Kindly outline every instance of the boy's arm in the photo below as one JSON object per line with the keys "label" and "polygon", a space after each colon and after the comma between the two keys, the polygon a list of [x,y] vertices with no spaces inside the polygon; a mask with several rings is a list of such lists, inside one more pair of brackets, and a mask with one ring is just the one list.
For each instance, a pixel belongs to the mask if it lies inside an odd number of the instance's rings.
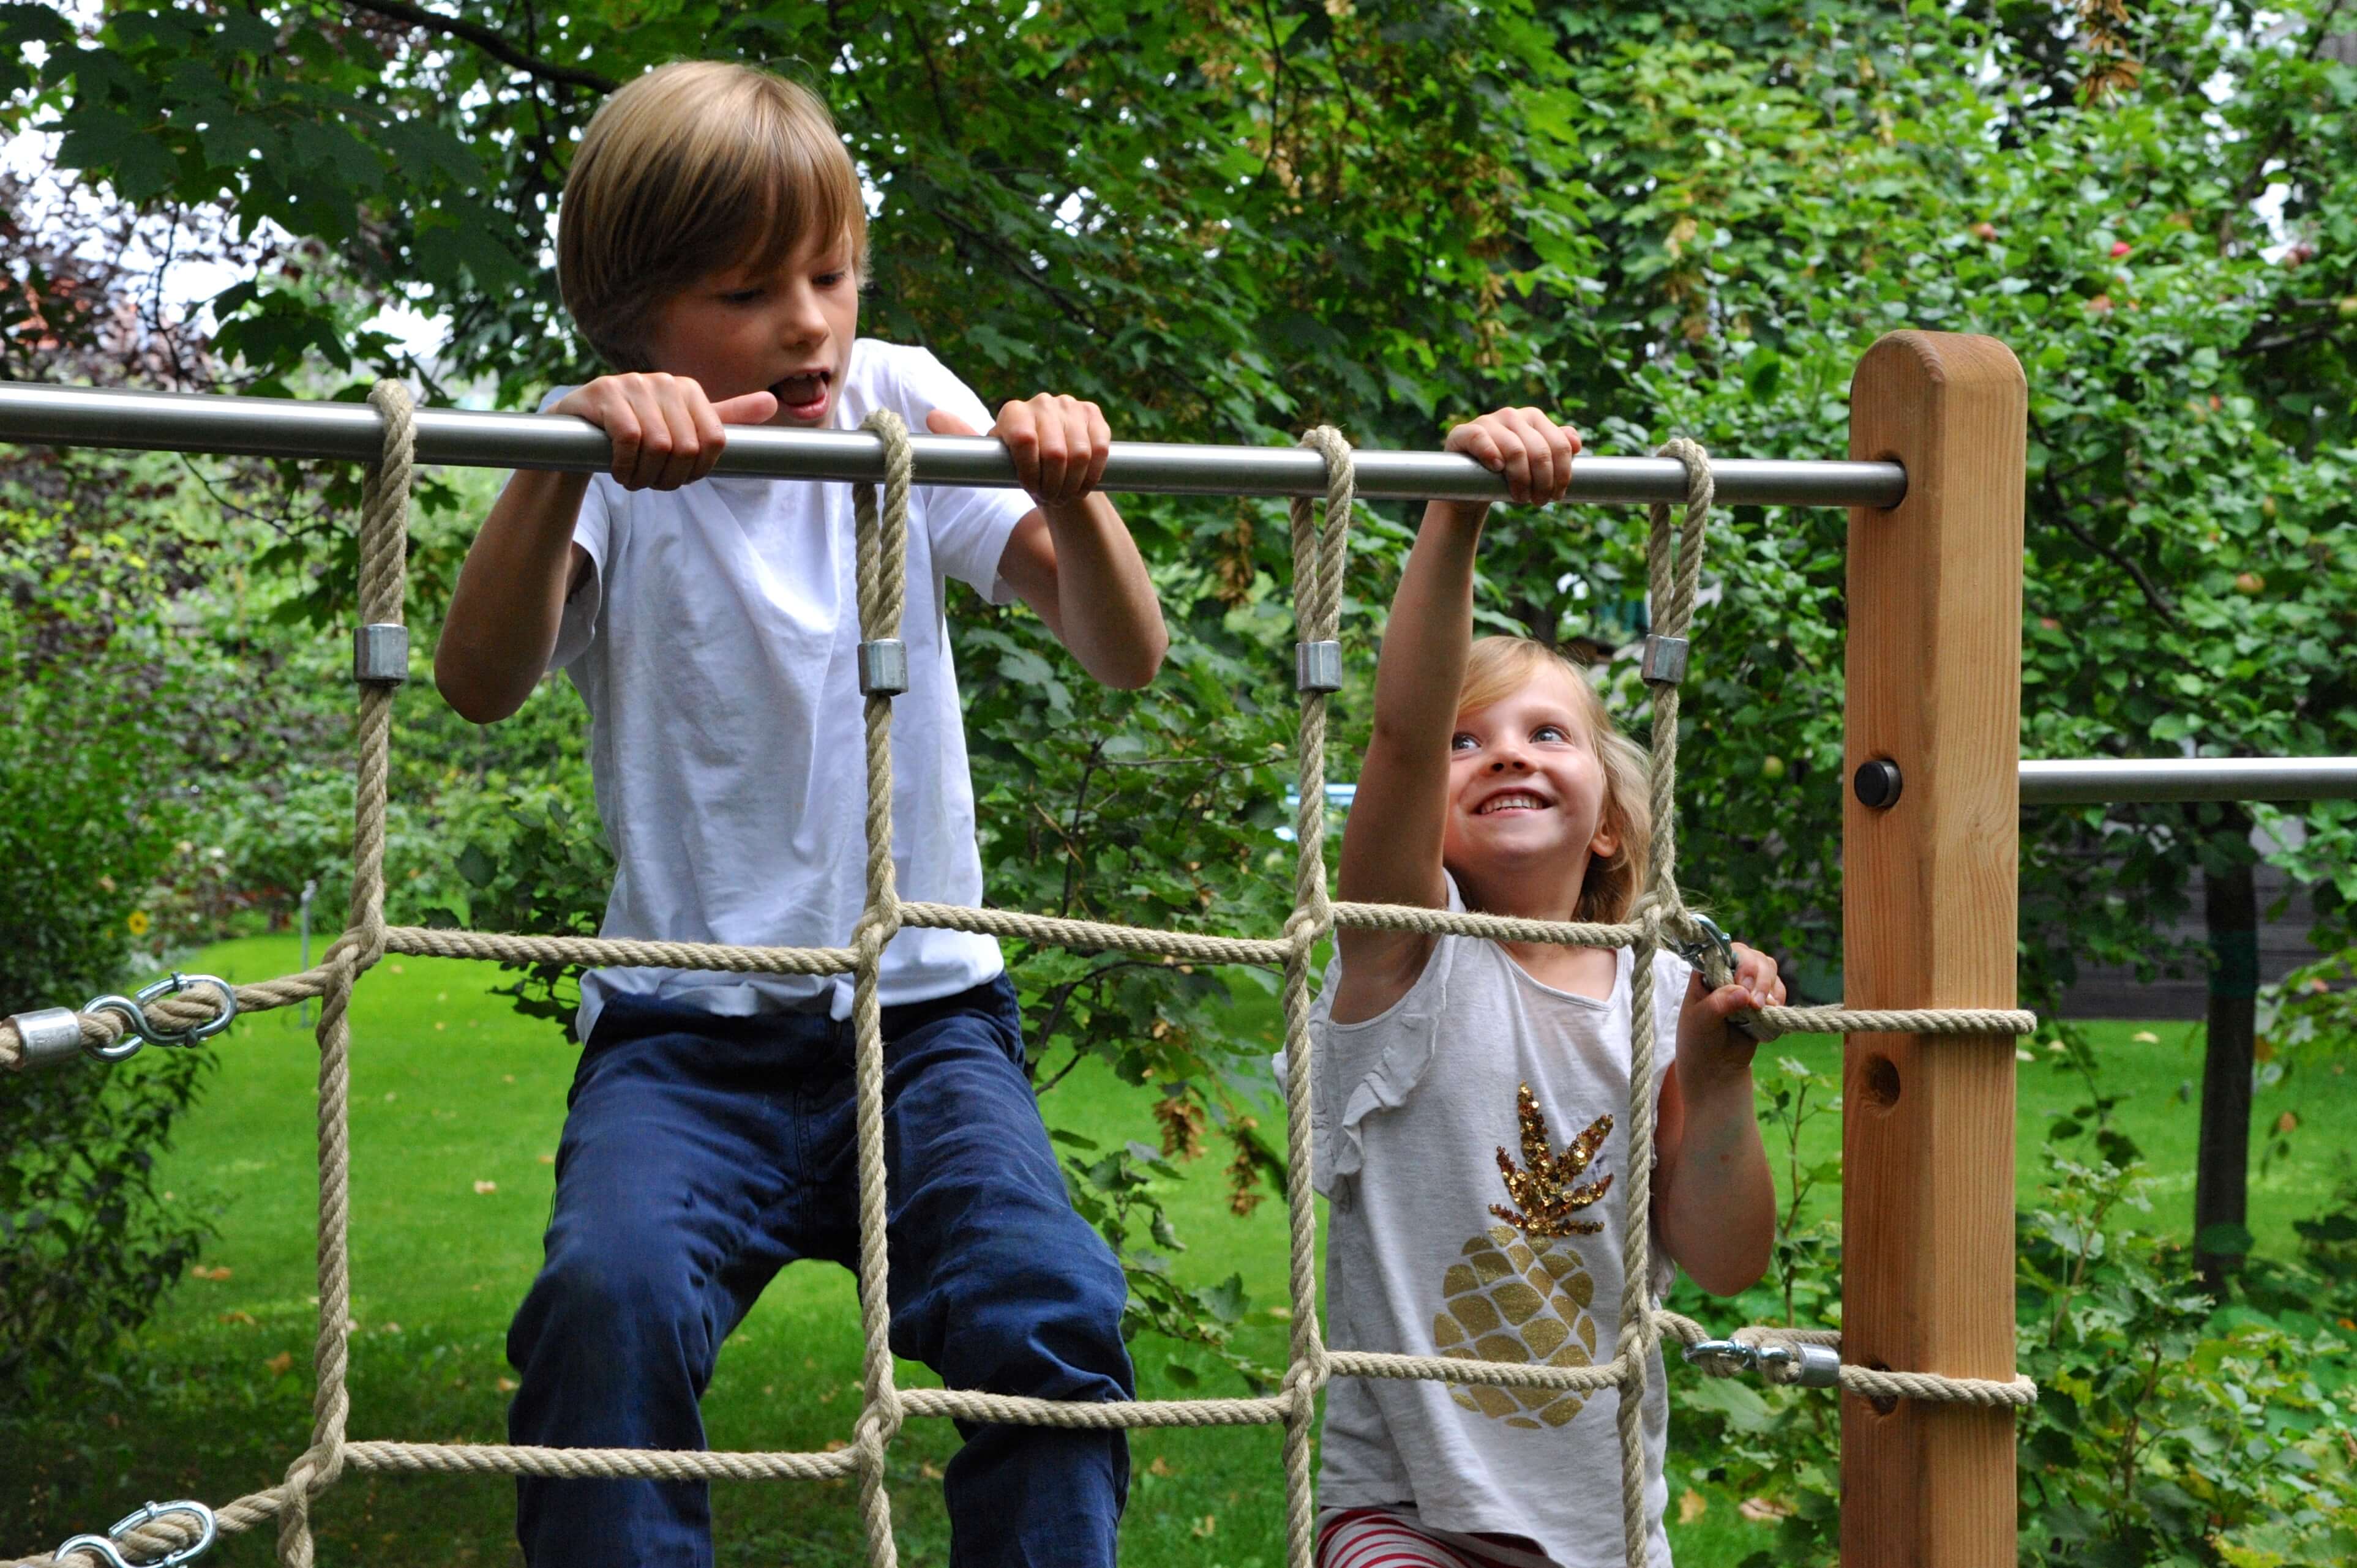
{"label": "boy's arm", "polygon": [[460,571],[435,655],[436,684],[455,710],[475,724],[490,724],[520,709],[544,671],[559,633],[564,604],[588,566],[587,553],[573,542],[573,529],[588,481],[587,475],[522,471],[511,477],[470,548]]}
{"label": "boy's arm", "polygon": [[[452,596],[434,661],[437,687],[455,710],[476,724],[491,724],[516,712],[544,672],[560,628],[564,605],[590,566],[587,553],[573,542],[573,532],[589,480],[587,475],[523,471],[512,475],[468,551]],[[580,416],[608,433],[612,444],[612,473],[627,489],[675,489],[708,474],[726,445],[726,423],[758,423],[777,412],[774,395],[765,390],[712,404],[694,380],[660,373],[633,373],[596,379],[549,407],[548,413]]]}
{"label": "boy's arm", "polygon": [[1757,1047],[1725,1022],[1731,1013],[1783,1002],[1785,992],[1772,960],[1739,944],[1734,982],[1706,994],[1698,973],[1691,982],[1679,1015],[1679,1049],[1663,1082],[1657,1129],[1654,1218],[1664,1250],[1705,1291],[1730,1296],[1759,1281],[1767,1268],[1775,1229],[1775,1193],[1756,1116],[1751,1061]]}
{"label": "boy's arm", "polygon": [[[1044,396],[1005,405],[990,435],[1006,443],[1026,489],[1039,504],[1019,521],[1004,549],[998,573],[1094,679],[1117,689],[1140,689],[1156,675],[1168,642],[1157,596],[1126,525],[1109,499],[1097,490],[1111,438],[1096,405],[1066,397]],[[937,409],[928,415],[928,427],[938,435],[979,435],[955,415]]]}
{"label": "boy's arm", "polygon": [[1168,637],[1157,595],[1122,517],[1105,496],[1092,493],[1076,502],[1044,504],[1019,520],[1000,563],[1000,574],[1095,681],[1115,689],[1138,690],[1152,681],[1168,649]]}
{"label": "boy's arm", "polygon": [[[1473,571],[1488,503],[1434,500],[1428,504],[1394,600],[1378,663],[1372,732],[1346,822],[1339,868],[1339,895],[1345,900],[1440,908],[1445,902],[1442,854],[1449,772],[1449,745],[1471,637]],[[1451,431],[1446,445],[1507,476],[1514,499],[1551,501],[1564,494],[1579,438],[1534,409],[1501,410]],[[1425,934],[1345,929],[1337,933],[1344,979],[1333,1007],[1340,1023],[1375,1015],[1395,1002],[1422,971],[1433,940]]]}

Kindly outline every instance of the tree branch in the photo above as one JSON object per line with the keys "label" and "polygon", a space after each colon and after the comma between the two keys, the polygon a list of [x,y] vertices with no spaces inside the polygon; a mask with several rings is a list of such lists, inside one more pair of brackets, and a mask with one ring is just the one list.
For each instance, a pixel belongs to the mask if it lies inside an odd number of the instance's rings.
{"label": "tree branch", "polygon": [[2137,564],[2116,550],[2103,543],[2069,517],[2067,507],[2056,497],[2055,521],[2067,532],[2083,545],[2120,569],[2132,578],[2150,607],[2173,626],[2180,625],[2173,605]]}
{"label": "tree branch", "polygon": [[[2127,575],[2138,588],[2150,607],[2172,626],[2181,628],[2174,605],[2133,560],[2098,540],[2072,519],[2070,503],[2050,471],[2041,476],[2041,489],[2048,498],[2054,521],[2076,541]],[[2046,441],[2043,429],[2037,431],[2040,441],[2053,450],[2053,443]]]}
{"label": "tree branch", "polygon": [[[2292,134],[2291,124],[2287,116],[2276,128],[2252,163],[2231,204],[2238,209],[2255,199],[2264,189],[2268,178],[2266,166],[2283,149]],[[2332,36],[2331,28],[2348,0],[2334,0],[2334,4],[2314,24],[2309,46],[2302,55],[2303,61],[2312,63],[2328,39]]]}
{"label": "tree branch", "polygon": [[604,93],[614,91],[620,83],[587,68],[558,65],[527,52],[493,28],[461,18],[446,16],[400,0],[346,0],[347,7],[465,41],[497,60],[544,81]]}
{"label": "tree branch", "polygon": [[2268,353],[2276,350],[2330,337],[2343,328],[2339,319],[2329,318],[2301,328],[2285,331],[2267,337],[2249,339],[2227,351],[2231,357],[2240,358]]}

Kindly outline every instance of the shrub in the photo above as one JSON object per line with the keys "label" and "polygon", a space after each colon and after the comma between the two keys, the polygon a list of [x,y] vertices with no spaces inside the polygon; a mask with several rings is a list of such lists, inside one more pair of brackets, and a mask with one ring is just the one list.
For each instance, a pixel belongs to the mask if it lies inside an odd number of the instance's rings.
{"label": "shrub", "polygon": [[[2040,1402],[2018,1418],[2020,1562],[2060,1568],[2273,1568],[2357,1559],[2357,1465],[2346,1413],[2357,1384],[2346,1369],[2357,1283],[2347,1271],[2346,1238],[2357,1234],[2357,1187],[2344,1187],[2319,1219],[2299,1223],[2304,1256],[2298,1265],[2255,1259],[2244,1298],[2221,1310],[2201,1289],[2181,1244],[2138,1230],[2147,1184],[2133,1144],[2106,1122],[2101,1093],[2060,1123],[2046,1155],[2049,1176],[2017,1219],[2018,1365],[2040,1386]],[[1672,1471],[1766,1503],[1783,1516],[1771,1547],[1746,1558],[1744,1568],[1836,1563],[1839,1510],[1838,1409],[1827,1394],[1676,1375]],[[1837,1316],[1838,1228],[1829,1219],[1807,1220],[1797,1203],[1781,1215],[1775,1269],[1768,1281],[1728,1304],[1681,1294],[1672,1304],[1711,1323],[1768,1320],[1821,1324]],[[1822,1109],[1831,1082],[1788,1061],[1784,1080],[1762,1076],[1771,1155],[1796,1123]]]}
{"label": "shrub", "polygon": [[[135,1063],[102,1069],[86,1062],[13,1077],[0,1095],[0,1398],[18,1384],[34,1359],[81,1360],[145,1320],[162,1292],[193,1260],[205,1228],[184,1208],[167,1207],[152,1185],[155,1158],[199,1086],[209,1058],[198,1052],[146,1052]],[[79,1004],[121,983],[133,929],[146,926],[139,895],[164,865],[174,841],[161,808],[153,801],[148,757],[169,754],[169,745],[103,675],[58,668],[11,682],[0,669],[0,1009]]]}

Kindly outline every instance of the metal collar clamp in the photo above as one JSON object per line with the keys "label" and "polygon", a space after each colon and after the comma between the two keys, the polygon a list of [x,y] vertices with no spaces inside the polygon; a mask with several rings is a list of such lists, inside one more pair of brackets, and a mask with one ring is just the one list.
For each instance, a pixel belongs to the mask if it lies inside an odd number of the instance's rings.
{"label": "metal collar clamp", "polygon": [[1747,1371],[1758,1373],[1770,1383],[1805,1387],[1837,1387],[1841,1364],[1838,1351],[1828,1346],[1803,1343],[1795,1346],[1755,1345],[1733,1340],[1709,1340],[1684,1347],[1684,1359],[1688,1364],[1701,1365],[1715,1375],[1727,1376]]}

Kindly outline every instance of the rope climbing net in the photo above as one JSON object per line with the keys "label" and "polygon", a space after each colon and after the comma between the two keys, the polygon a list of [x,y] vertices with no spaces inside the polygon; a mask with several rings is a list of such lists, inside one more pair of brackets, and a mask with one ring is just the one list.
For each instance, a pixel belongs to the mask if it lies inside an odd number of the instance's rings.
{"label": "rope climbing net", "polygon": [[[1651,876],[1630,920],[1562,923],[1329,899],[1325,859],[1325,749],[1329,695],[1340,686],[1339,617],[1354,486],[1351,447],[1330,428],[1303,437],[1328,464],[1324,508],[1297,498],[1291,514],[1300,693],[1294,908],[1275,938],[1185,933],[900,899],[890,839],[892,697],[907,682],[899,635],[911,460],[908,432],[889,412],[867,421],[888,454],[882,489],[855,489],[867,789],[866,904],[846,948],[795,949],[499,934],[386,925],[383,870],[392,703],[407,665],[402,607],[414,433],[409,392],[389,381],[371,391],[385,438],[364,487],[356,661],[359,698],[354,870],[346,928],[317,967],[262,983],[200,991],[165,984],[71,1013],[58,1008],[0,1022],[0,1068],[81,1051],[116,1060],[145,1039],[185,1044],[225,1026],[230,1016],[318,999],[318,1326],[313,1438],[279,1483],[209,1511],[191,1505],[150,1505],[102,1537],[77,1537],[56,1554],[6,1564],[102,1564],[198,1550],[212,1534],[278,1521],[280,1561],[295,1568],[315,1561],[310,1507],[347,1469],[668,1479],[856,1479],[870,1563],[889,1568],[898,1562],[885,1480],[888,1448],[908,1416],[1087,1428],[1282,1425],[1288,1565],[1309,1568],[1314,1550],[1310,1441],[1317,1393],[1334,1376],[1419,1379],[1512,1388],[1617,1391],[1626,1561],[1643,1568],[1648,1533],[1639,1412],[1653,1352],[1667,1335],[1713,1374],[1756,1369],[1773,1381],[1835,1385],[1862,1396],[2019,1406],[2035,1401],[2035,1385],[1842,1364],[1834,1333],[1760,1326],[1721,1341],[1649,1299],[1650,1204],[1655,1114],[1652,955],[1665,946],[1696,956],[1711,984],[1726,980],[1726,953],[1714,927],[1684,908],[1675,882],[1674,835],[1678,694],[1713,498],[1712,464],[1699,445],[1677,439],[1662,447],[1689,476],[1682,519],[1665,503],[1650,509],[1650,585],[1655,622],[1641,667],[1652,698]],[[389,954],[853,977],[863,1398],[847,1445],[822,1453],[576,1449],[349,1439],[349,1010],[358,978]],[[880,962],[895,934],[913,926],[1207,962],[1282,966],[1286,1037],[1291,1341],[1279,1391],[1261,1397],[1078,1404],[967,1390],[898,1388],[888,1342]],[[1325,1348],[1317,1311],[1311,1155],[1310,964],[1314,949],[1342,926],[1635,950],[1623,1284],[1612,1357],[1600,1364],[1560,1367]],[[1987,1009],[1867,1010],[1763,1007],[1749,1017],[1753,1032],[2026,1035],[2036,1026],[2029,1012]]]}

